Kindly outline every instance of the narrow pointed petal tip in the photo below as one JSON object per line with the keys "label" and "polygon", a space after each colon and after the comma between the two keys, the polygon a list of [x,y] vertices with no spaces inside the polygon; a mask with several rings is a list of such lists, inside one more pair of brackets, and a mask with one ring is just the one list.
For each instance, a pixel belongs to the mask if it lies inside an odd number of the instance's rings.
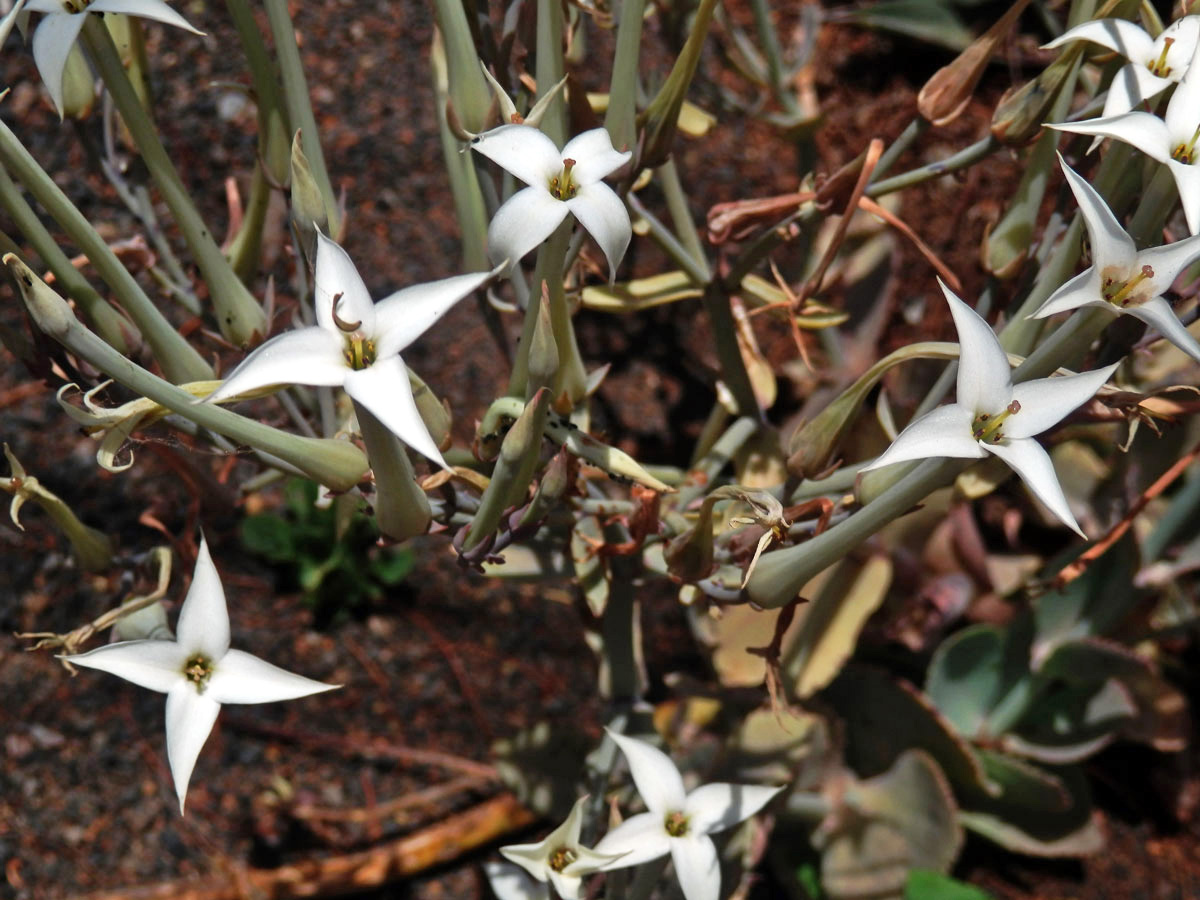
{"label": "narrow pointed petal tip", "polygon": [[670,852],[672,840],[666,832],[662,813],[648,812],[630,817],[608,832],[593,848],[594,852],[614,857],[611,861],[604,864],[604,871],[636,866],[661,857]]}
{"label": "narrow pointed petal tip", "polygon": [[350,370],[344,356],[344,343],[340,337],[321,327],[313,326],[282,333],[272,338],[254,350],[231,372],[215,392],[195,402],[213,402],[276,384],[302,384],[314,386],[340,386]]}
{"label": "narrow pointed petal tip", "polygon": [[1058,157],[1060,165],[1079,207],[1091,241],[1093,258],[1098,268],[1117,265],[1127,268],[1132,265],[1137,255],[1134,242],[1120,225],[1107,204],[1095,189],[1068,165],[1060,153]]}
{"label": "narrow pointed petal tip", "polygon": [[1007,356],[990,325],[943,283],[938,280],[951,311],[960,345],[956,403],[974,414],[984,412],[995,414],[1004,408],[1010,401],[1012,385],[1011,370]]}
{"label": "narrow pointed petal tip", "polygon": [[859,471],[867,471],[902,462],[940,457],[978,459],[986,455],[970,431],[974,413],[961,404],[955,403],[937,408],[910,423],[898,436],[883,454]]}
{"label": "narrow pointed petal tip", "polygon": [[404,443],[444,469],[449,468],[421,416],[413,395],[407,368],[399,354],[382,359],[366,369],[349,372],[344,385],[350,397],[363,405]]}
{"label": "narrow pointed petal tip", "polygon": [[375,334],[375,319],[374,304],[356,267],[344,249],[318,229],[318,245],[314,272],[316,317],[320,326],[335,335],[343,334],[334,318],[335,303],[338,319],[348,325],[357,322],[365,334]]}
{"label": "narrow pointed petal tip", "polygon": [[254,704],[296,699],[340,688],[341,685],[321,682],[285,670],[244,651],[230,649],[215,665],[213,673],[205,691],[205,696],[219,703]]}
{"label": "narrow pointed petal tip", "polygon": [[494,271],[466,274],[408,287],[394,293],[378,302],[375,307],[377,336],[376,341],[378,357],[387,357],[401,352],[458,303],[494,277]]}
{"label": "narrow pointed petal tip", "polygon": [[65,14],[59,6],[59,11],[49,13],[38,25],[33,35],[32,48],[35,64],[61,120],[63,116],[63,79],[68,57],[76,41],[85,19],[84,14]]}
{"label": "narrow pointed petal tip", "polygon": [[1180,321],[1164,298],[1154,298],[1138,307],[1127,312],[1146,323],[1177,348],[1196,362],[1200,362],[1200,343]]}
{"label": "narrow pointed petal tip", "polygon": [[477,136],[470,144],[471,148],[488,158],[527,184],[545,188],[550,179],[562,171],[564,157],[550,138],[538,129],[525,124],[509,124],[500,126]]}
{"label": "narrow pointed petal tip", "polygon": [[613,190],[601,182],[580,185],[576,195],[565,203],[575,217],[595,240],[605,255],[609,268],[610,282],[615,281],[615,273],[630,243],[632,234],[631,220],[623,202]]}
{"label": "narrow pointed petal tip", "polygon": [[185,657],[200,652],[215,663],[225,655],[230,645],[230,625],[223,587],[208,549],[207,540],[202,537],[191,584],[180,611],[177,627],[177,643]]}
{"label": "narrow pointed petal tip", "polygon": [[1014,387],[1013,398],[1020,406],[1020,410],[1004,423],[1003,432],[1006,437],[1016,439],[1030,438],[1051,428],[1094,396],[1101,386],[1108,380],[1119,365],[1118,363],[1092,371],[1069,376],[1049,377],[1021,383]]}
{"label": "narrow pointed petal tip", "polygon": [[710,783],[699,787],[688,796],[686,807],[690,820],[690,827],[700,834],[711,834],[725,830],[754,815],[782,790],[783,786],[771,787],[726,783]]}
{"label": "narrow pointed petal tip", "polygon": [[515,193],[497,211],[488,227],[488,248],[490,259],[496,262],[507,258],[514,265],[549,237],[570,212],[568,205],[552,196],[544,186],[530,186]]}
{"label": "narrow pointed petal tip", "polygon": [[187,655],[174,640],[139,640],[110,644],[78,655],[65,655],[58,657],[74,665],[106,672],[117,676],[139,686],[165,694],[183,680],[182,671]]}
{"label": "narrow pointed petal tip", "polygon": [[180,814],[184,814],[186,794],[192,773],[199,755],[212,729],[220,709],[219,703],[198,693],[191,682],[180,680],[167,695],[166,714],[167,755],[180,807]]}
{"label": "narrow pointed petal tip", "polygon": [[89,11],[97,13],[119,13],[156,21],[183,29],[197,35],[203,36],[205,33],[195,28],[181,15],[161,0],[94,0],[89,7]]}
{"label": "narrow pointed petal tip", "polygon": [[607,733],[618,745],[627,759],[632,777],[639,792],[649,811],[660,814],[683,809],[687,800],[681,774],[667,755],[649,743],[606,729]]}
{"label": "narrow pointed petal tip", "polygon": [[1000,444],[986,445],[986,449],[1000,458],[1014,470],[1029,489],[1047,508],[1058,519],[1081,537],[1086,539],[1086,535],[1078,525],[1059,482],[1051,460],[1046,451],[1032,438],[1006,440]]}
{"label": "narrow pointed petal tip", "polygon": [[720,867],[715,845],[707,836],[697,835],[671,840],[671,853],[676,875],[686,900],[720,900]]}

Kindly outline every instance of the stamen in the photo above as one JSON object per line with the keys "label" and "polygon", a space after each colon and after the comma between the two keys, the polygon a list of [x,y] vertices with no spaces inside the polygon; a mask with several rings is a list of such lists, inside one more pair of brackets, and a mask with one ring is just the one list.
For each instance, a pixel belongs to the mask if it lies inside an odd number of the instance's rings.
{"label": "stamen", "polygon": [[1179,144],[1173,148],[1170,155],[1172,159],[1189,165],[1196,164],[1198,160],[1197,143],[1200,138],[1200,125],[1199,123],[1189,142]]}
{"label": "stamen", "polygon": [[361,320],[352,323],[340,318],[337,312],[337,307],[340,300],[344,295],[344,292],[339,292],[332,297],[332,317],[335,324],[340,330],[349,334],[360,328],[362,324]]}
{"label": "stamen", "polygon": [[548,865],[556,872],[561,872],[579,858],[573,847],[564,845],[554,850],[550,855],[548,861]]}
{"label": "stamen", "polygon": [[998,444],[1003,438],[1001,427],[1003,423],[1009,416],[1017,414],[1021,408],[1019,401],[1013,400],[1002,413],[994,415],[986,413],[978,413],[972,425],[972,435],[975,439],[984,443]]}
{"label": "stamen", "polygon": [[1135,299],[1133,295],[1135,288],[1143,282],[1154,277],[1154,269],[1149,265],[1144,265],[1136,276],[1124,282],[1117,282],[1113,279],[1106,278],[1102,290],[1103,296],[1106,301],[1115,306],[1126,307]]}
{"label": "stamen", "polygon": [[1175,40],[1174,38],[1164,38],[1164,44],[1162,52],[1157,60],[1148,65],[1148,69],[1155,75],[1163,78],[1168,77],[1172,69],[1167,63],[1167,56],[1171,47]]}
{"label": "stamen", "polygon": [[574,197],[578,189],[572,179],[572,169],[576,164],[576,160],[567,157],[563,162],[562,174],[551,177],[548,186],[550,193],[557,199],[565,201]]}
{"label": "stamen", "polygon": [[362,370],[368,368],[376,361],[376,349],[373,341],[360,337],[347,338],[344,353],[344,357],[348,365],[355,370]]}
{"label": "stamen", "polygon": [[193,654],[185,662],[182,672],[186,680],[193,683],[196,687],[198,693],[204,693],[208,682],[211,678],[213,671],[213,663],[208,657],[202,654]]}
{"label": "stamen", "polygon": [[667,813],[664,823],[664,827],[669,836],[676,837],[683,837],[687,835],[689,830],[689,818],[681,811]]}

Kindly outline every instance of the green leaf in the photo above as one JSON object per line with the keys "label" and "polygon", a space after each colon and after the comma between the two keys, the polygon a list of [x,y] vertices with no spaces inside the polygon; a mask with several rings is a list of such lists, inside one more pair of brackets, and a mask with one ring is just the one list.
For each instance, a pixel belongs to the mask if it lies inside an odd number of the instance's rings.
{"label": "green leaf", "polygon": [[371,572],[378,581],[385,585],[394,586],[407,577],[414,567],[414,557],[410,550],[405,549],[397,551],[382,553],[371,562]]}
{"label": "green leaf", "polygon": [[[1137,548],[1133,538],[1129,533],[1091,565],[1084,574],[1070,582],[1065,588],[1042,595],[1035,606],[1036,634],[1033,651],[1035,660],[1044,657],[1056,644],[1069,639],[1106,634],[1119,624],[1138,603],[1141,593],[1133,588],[1133,577],[1139,566]],[[1071,560],[1061,560],[1061,565],[1051,571],[1056,571]]]}
{"label": "green leaf", "polygon": [[921,869],[912,869],[905,886],[904,900],[991,900],[992,895],[978,888],[936,871]]}
{"label": "green leaf", "polygon": [[240,531],[243,545],[252,553],[277,563],[295,560],[297,553],[292,528],[283,518],[269,514],[249,516],[243,521]]}
{"label": "green leaf", "polygon": [[940,45],[955,51],[963,51],[970,43],[973,37],[958,15],[946,3],[939,0],[882,0],[863,8],[851,11],[847,16],[849,20],[862,26],[890,31],[923,41]]}

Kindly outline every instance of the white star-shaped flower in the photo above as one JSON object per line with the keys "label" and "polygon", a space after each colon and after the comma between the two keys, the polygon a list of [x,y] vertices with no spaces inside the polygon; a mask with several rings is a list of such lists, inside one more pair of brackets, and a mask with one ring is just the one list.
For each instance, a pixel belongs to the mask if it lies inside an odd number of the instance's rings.
{"label": "white star-shaped flower", "polygon": [[476,137],[469,145],[528,185],[513,195],[497,211],[488,228],[489,250],[492,260],[516,262],[551,235],[570,212],[599,244],[608,262],[611,278],[614,274],[630,242],[632,230],[628,212],[617,194],[601,180],[625,164],[632,154],[614,150],[608,131],[599,127],[572,138],[560,151],[549,137],[530,125],[511,124],[498,127]]}
{"label": "white star-shaped flower", "polygon": [[483,864],[485,873],[492,891],[499,900],[552,900],[550,885],[533,880],[521,867],[507,863],[490,861]]}
{"label": "white star-shaped flower", "polygon": [[45,13],[34,34],[32,46],[35,63],[60,117],[63,113],[63,75],[69,54],[74,45],[88,13],[119,13],[154,20],[185,29],[195,34],[202,34],[162,0],[26,0],[25,11]]}
{"label": "white star-shaped flower", "polygon": [[1054,129],[1074,133],[1114,138],[1129,144],[1153,159],[1167,166],[1175,181],[1190,233],[1194,235],[1200,233],[1200,63],[1200,43],[1198,43],[1186,73],[1172,95],[1162,118],[1147,112],[1133,111],[1119,115],[1077,122],[1049,125]]}
{"label": "white star-shaped flower", "polygon": [[319,232],[315,269],[315,296],[317,325],[283,333],[262,344],[241,362],[207,401],[214,401],[269,385],[291,383],[318,386],[341,386],[404,442],[444,468],[445,461],[419,414],[401,352],[453,306],[493,277],[491,272],[472,273],[405,288],[374,304],[351,259],[339,245]]}
{"label": "white star-shaped flower", "polygon": [[1144,101],[1152,98],[1183,78],[1200,38],[1200,15],[1183,16],[1163,30],[1157,38],[1153,38],[1142,28],[1127,19],[1110,18],[1088,21],[1070,29],[1059,37],[1045,45],[1043,49],[1052,49],[1073,41],[1086,40],[1108,48],[1130,61],[1116,73],[1109,88],[1102,113],[1104,118],[1132,111]]}
{"label": "white star-shaped flower", "polygon": [[1040,318],[1084,306],[1104,308],[1117,314],[1126,313],[1144,321],[1196,361],[1200,362],[1200,345],[1182,324],[1162,295],[1185,268],[1200,256],[1200,236],[1193,236],[1168,245],[1137,251],[1134,242],[1120,226],[1105,202],[1090,184],[1071,169],[1060,156],[1060,163],[1078,203],[1090,238],[1093,265],[1060,287],[1031,317]]}
{"label": "white star-shaped flower", "polygon": [[717,900],[720,893],[720,869],[716,848],[709,835],[729,828],[755,814],[782,788],[720,783],[702,785],[690,793],[686,792],[680,772],[665,754],[648,743],[618,734],[610,730],[608,734],[620,747],[629,763],[632,777],[648,811],[631,817],[609,832],[594,848],[596,853],[622,856],[605,867],[611,869],[639,865],[670,853],[676,873],[686,900]]}
{"label": "white star-shaped flower", "polygon": [[939,281],[955,322],[960,346],[956,403],[937,408],[909,424],[884,453],[861,471],[906,461],[940,457],[980,459],[992,454],[1006,462],[1055,516],[1081,536],[1085,536],[1071,513],[1047,452],[1032,438],[1054,425],[1094,395],[1115,369],[1117,364],[1082,374],[1033,380],[1014,385],[1006,353],[987,322]]}
{"label": "white star-shaped flower", "polygon": [[223,703],[252,704],[299,698],[339,687],[291,673],[245,652],[230,648],[230,626],[223,588],[205,543],[202,539],[191,586],[181,608],[175,640],[134,640],[108,645],[83,654],[62,657],[72,664],[108,672],[149,689],[167,694],[166,707],[167,754],[182,814],[188,785],[196,761]]}
{"label": "white star-shaped flower", "polygon": [[511,845],[499,848],[501,854],[524,869],[540,883],[550,882],[563,900],[578,900],[582,895],[582,876],[598,871],[620,858],[620,854],[602,854],[580,845],[583,805],[587,799],[586,795],[575,803],[567,819],[541,841],[535,844]]}

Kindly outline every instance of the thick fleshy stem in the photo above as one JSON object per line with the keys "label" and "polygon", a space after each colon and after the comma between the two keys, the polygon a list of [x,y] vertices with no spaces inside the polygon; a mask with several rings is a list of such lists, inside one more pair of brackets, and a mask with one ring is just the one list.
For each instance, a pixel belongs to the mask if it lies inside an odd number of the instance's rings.
{"label": "thick fleshy stem", "polygon": [[645,0],[623,0],[619,8],[619,22],[609,92],[609,103],[604,124],[616,149],[630,149],[636,140],[636,111],[639,87],[639,68],[638,64],[645,7]]}
{"label": "thick fleshy stem", "polygon": [[375,483],[374,516],[381,533],[391,539],[401,541],[426,532],[432,519],[432,512],[427,497],[415,480],[414,471],[405,448],[399,439],[368,410],[356,401],[354,406]]}
{"label": "thick fleshy stem", "polygon": [[214,304],[217,321],[223,336],[239,345],[245,346],[260,340],[267,332],[266,314],[235,273],[200,217],[184,184],[161,142],[151,119],[139,100],[122,64],[120,55],[104,23],[96,16],[87,16],[82,32],[83,41],[179,228],[203,276]]}
{"label": "thick fleshy stem", "polygon": [[214,377],[212,368],[170,324],[90,223],[28,152],[8,126],[0,120],[0,159],[15,179],[25,187],[88,258],[103,279],[118,297],[122,306],[139,330],[167,378],[176,383],[206,380]]}
{"label": "thick fleshy stem", "polygon": [[[563,4],[558,0],[537,0],[537,18],[535,74],[539,92],[546,91],[565,77]],[[539,127],[559,147],[564,145],[568,136],[566,103],[560,95],[548,105]]]}

